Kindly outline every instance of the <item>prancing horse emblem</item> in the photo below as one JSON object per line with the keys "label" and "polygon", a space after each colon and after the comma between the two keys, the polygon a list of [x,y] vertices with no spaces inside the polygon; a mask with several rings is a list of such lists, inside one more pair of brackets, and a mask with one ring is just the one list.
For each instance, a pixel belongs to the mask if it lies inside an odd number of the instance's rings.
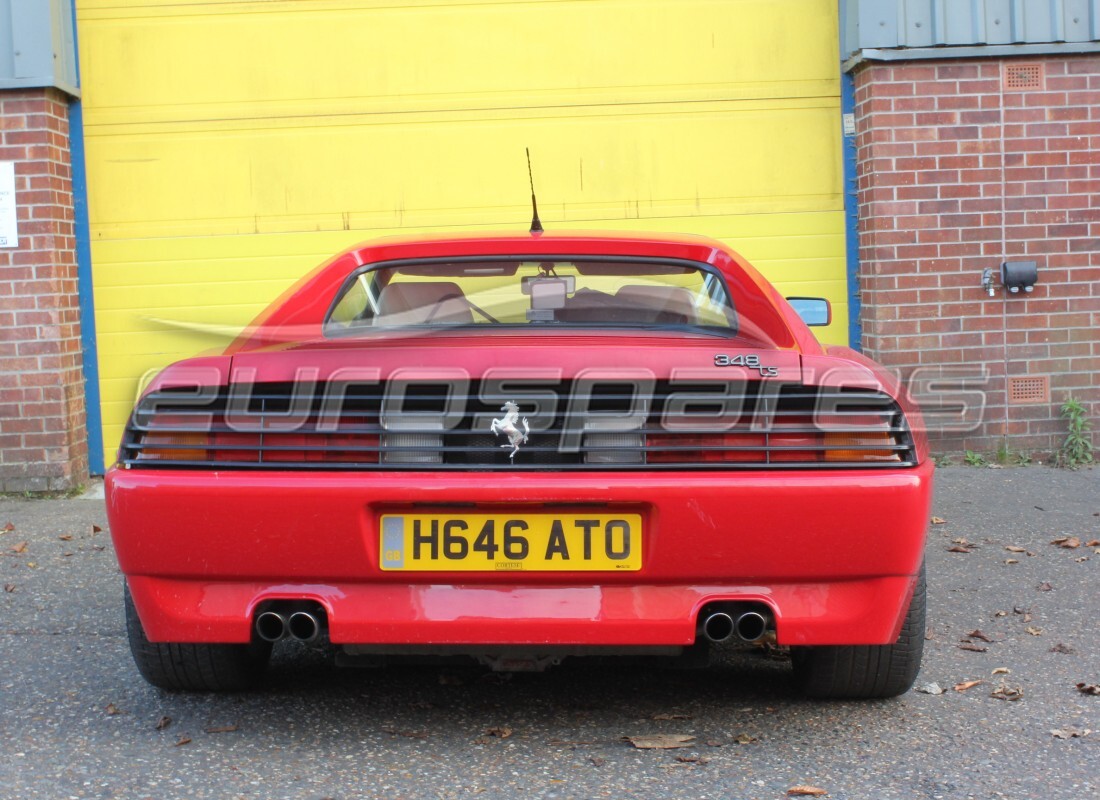
{"label": "prancing horse emblem", "polygon": [[502,433],[508,438],[508,444],[501,445],[502,448],[513,448],[509,455],[510,461],[518,451],[521,444],[526,444],[528,440],[529,428],[528,421],[525,416],[522,421],[523,429],[521,433],[517,424],[520,420],[518,405],[512,401],[507,401],[500,409],[505,412],[503,419],[492,419],[490,427],[491,432],[498,435]]}

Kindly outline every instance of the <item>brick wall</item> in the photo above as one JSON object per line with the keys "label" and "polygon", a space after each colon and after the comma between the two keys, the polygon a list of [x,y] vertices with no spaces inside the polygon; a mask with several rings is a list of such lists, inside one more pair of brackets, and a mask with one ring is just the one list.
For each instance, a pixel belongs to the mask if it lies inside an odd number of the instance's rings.
{"label": "brick wall", "polygon": [[87,481],[88,463],[73,214],[73,205],[66,95],[52,88],[0,92],[0,161],[15,161],[19,243],[16,249],[0,248],[0,491],[66,490]]}
{"label": "brick wall", "polygon": [[[863,345],[869,356],[909,376],[918,366],[987,373],[984,425],[972,432],[933,431],[933,451],[995,450],[1006,435],[1009,448],[1041,454],[1057,449],[1065,435],[1058,409],[1070,394],[1086,402],[1095,428],[1100,407],[1100,56],[1086,55],[1013,60],[989,59],[867,63],[855,73]],[[997,278],[994,298],[979,288],[983,267],[998,270],[1004,260],[1035,260],[1040,278],[1032,294],[1007,295]],[[1007,403],[1008,379],[1031,375],[1049,378],[1050,396],[1044,403]],[[1039,89],[1006,90],[1002,73],[1007,64],[1040,64],[1044,73]]]}

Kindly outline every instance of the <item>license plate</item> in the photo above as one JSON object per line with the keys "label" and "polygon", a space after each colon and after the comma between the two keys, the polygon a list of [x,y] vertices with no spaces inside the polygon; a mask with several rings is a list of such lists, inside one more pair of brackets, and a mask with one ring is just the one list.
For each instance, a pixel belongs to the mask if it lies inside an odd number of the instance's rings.
{"label": "license plate", "polygon": [[519,516],[504,514],[401,514],[381,516],[380,562],[382,570],[393,571],[638,571],[642,565],[642,541],[641,516],[637,514],[534,514]]}

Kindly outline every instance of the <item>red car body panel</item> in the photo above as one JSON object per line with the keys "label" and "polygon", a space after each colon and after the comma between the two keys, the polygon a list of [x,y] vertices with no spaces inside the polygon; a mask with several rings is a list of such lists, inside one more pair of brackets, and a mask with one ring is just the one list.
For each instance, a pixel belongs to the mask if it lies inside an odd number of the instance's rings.
{"label": "red car body panel", "polygon": [[[106,478],[111,533],[145,633],[154,642],[248,642],[256,607],[271,600],[306,599],[322,604],[333,644],[468,645],[688,645],[696,640],[699,610],[709,602],[758,602],[770,608],[780,645],[883,644],[896,640],[922,563],[932,472],[918,412],[892,376],[849,348],[823,348],[775,289],[741,258],[723,245],[700,237],[577,234],[392,239],[369,243],[339,254],[290,289],[219,356],[192,359],[167,368],[146,391],[181,385],[292,381],[305,364],[321,382],[354,374],[358,380],[435,377],[452,371],[480,379],[518,368],[553,381],[645,370],[665,381],[752,378],[738,367],[715,373],[714,353],[762,352],[755,334],[769,338],[768,357],[782,383],[873,387],[895,398],[913,430],[915,465],[893,469],[531,472],[423,471],[265,471],[112,467]],[[544,336],[512,331],[441,331],[428,338],[386,334],[369,339],[324,339],[321,323],[350,272],[365,264],[414,258],[542,254],[636,256],[684,259],[711,265],[724,274],[740,314],[759,322],[753,336],[721,338],[664,331],[564,331]],[[380,515],[404,510],[469,508],[520,513],[588,507],[595,504],[642,515],[643,568],[638,572],[396,573],[380,569]]]}
{"label": "red car body panel", "polygon": [[[922,557],[930,464],[903,473],[723,474],[582,474],[494,475],[491,483],[478,473],[410,476],[406,473],[330,474],[265,473],[260,481],[252,474],[164,474],[114,469],[108,478],[118,558],[152,640],[247,642],[252,609],[263,600],[308,597],[326,606],[333,643],[392,643],[689,644],[695,637],[695,613],[705,602],[758,599],[774,608],[779,640],[785,644],[869,644],[895,640]],[[525,573],[519,586],[514,573],[469,574],[389,573],[379,570],[379,516],[415,506],[449,508],[471,503],[481,509],[533,512],[551,505],[561,510],[594,502],[642,513],[644,565],[642,572],[594,576],[582,573]],[[450,591],[445,604],[426,599]]]}

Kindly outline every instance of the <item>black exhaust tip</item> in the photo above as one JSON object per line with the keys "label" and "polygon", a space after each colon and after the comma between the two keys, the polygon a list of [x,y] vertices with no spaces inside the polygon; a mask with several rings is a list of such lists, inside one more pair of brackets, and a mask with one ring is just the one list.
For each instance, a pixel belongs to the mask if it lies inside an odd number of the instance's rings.
{"label": "black exhaust tip", "polygon": [[284,617],[279,613],[268,611],[261,614],[256,618],[255,625],[256,632],[260,639],[269,642],[276,642],[282,639],[287,633],[287,623]]}
{"label": "black exhaust tip", "polygon": [[735,625],[735,632],[740,639],[747,642],[755,642],[763,638],[767,630],[767,620],[764,615],[754,611],[742,613],[738,618]]}
{"label": "black exhaust tip", "polygon": [[730,615],[723,612],[716,612],[709,615],[705,620],[703,626],[703,632],[707,639],[712,642],[722,642],[728,640],[733,634],[735,629],[734,620]]}
{"label": "black exhaust tip", "polygon": [[320,632],[320,624],[316,616],[310,612],[298,611],[291,615],[287,623],[287,630],[292,637],[300,641],[307,642],[315,641]]}

